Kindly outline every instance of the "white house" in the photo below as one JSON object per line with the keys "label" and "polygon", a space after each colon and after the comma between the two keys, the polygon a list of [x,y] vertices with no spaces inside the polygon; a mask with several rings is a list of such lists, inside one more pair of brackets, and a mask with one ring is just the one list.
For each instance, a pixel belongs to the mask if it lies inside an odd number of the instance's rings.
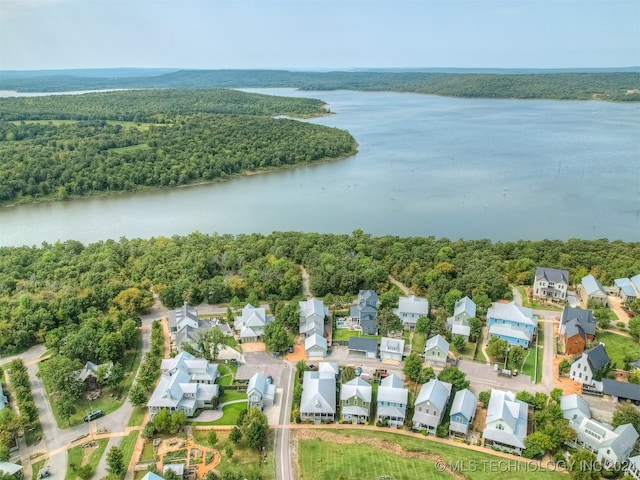
{"label": "white house", "polygon": [[422,386],[414,404],[413,429],[418,430],[426,430],[428,434],[435,434],[438,426],[442,423],[442,419],[448,403],[452,388],[452,384],[435,379],[433,379]]}
{"label": "white house", "polygon": [[598,371],[609,365],[610,360],[603,345],[602,344],[585,351],[572,364],[570,370],[570,378],[580,383],[585,387],[599,392],[603,391],[602,381],[594,379]]}
{"label": "white house", "polygon": [[381,380],[378,390],[377,397],[377,407],[376,422],[386,422],[392,428],[402,427],[405,421],[408,398],[408,391],[404,386],[403,381],[395,375],[391,375]]}
{"label": "white house", "polygon": [[611,466],[625,462],[629,457],[639,436],[633,425],[629,423],[621,425],[614,429],[608,425],[587,417],[579,417],[574,421],[570,422],[569,426],[575,430],[577,434],[575,442],[569,444],[570,446],[583,448],[590,451],[596,455],[599,462],[605,466]]}
{"label": "white house", "polygon": [[391,360],[402,361],[403,358],[405,342],[404,339],[398,339],[383,337],[382,336],[380,346],[380,358],[384,360],[385,359]]}
{"label": "white house", "polygon": [[197,310],[186,302],[182,306],[168,313],[168,317],[169,333],[174,334],[189,326],[193,328],[198,328],[198,317]]}
{"label": "white house", "polygon": [[161,410],[165,408],[171,411],[184,411],[187,416],[193,416],[196,410],[212,405],[212,400],[218,396],[218,387],[215,382],[219,375],[216,364],[212,364],[203,359],[197,359],[193,356],[185,352],[181,352],[176,357],[162,360],[160,381],[147,404],[151,418]]}
{"label": "white house", "polygon": [[304,337],[308,337],[317,334],[324,337],[324,329],[325,319],[328,315],[328,308],[326,308],[321,300],[314,298],[303,301],[299,301],[300,317],[299,331]]}
{"label": "white house", "polygon": [[520,455],[525,447],[524,440],[527,434],[528,405],[522,401],[518,400],[512,392],[492,389],[490,399],[487,410],[486,426],[483,432],[484,445],[488,447],[493,447]]}
{"label": "white house", "polygon": [[336,379],[332,374],[319,372],[305,371],[303,379],[303,389],[300,406],[300,416],[302,420],[313,421],[314,423],[329,422],[335,421],[336,405]]}
{"label": "white house", "polygon": [[560,406],[563,413],[563,417],[572,422],[576,421],[580,417],[591,418],[591,413],[589,405],[579,394],[571,394],[569,395],[562,395],[560,402]]}
{"label": "white house", "polygon": [[242,310],[242,315],[236,318],[234,324],[235,329],[239,334],[239,338],[244,342],[254,342],[260,339],[264,333],[264,329],[269,322],[273,320],[273,317],[267,317],[265,308],[261,307],[255,307],[248,303]]}
{"label": "white house", "polygon": [[451,330],[452,335],[462,335],[468,341],[470,333],[469,319],[476,317],[476,304],[468,297],[466,296],[455,303],[453,316],[447,318],[447,327],[450,332]]}
{"label": "white house", "polygon": [[429,304],[427,299],[415,297],[413,295],[409,297],[399,297],[399,304],[398,308],[393,310],[393,313],[400,318],[405,328],[413,328],[420,317],[427,317],[429,312]]}
{"label": "white house", "polygon": [[567,288],[569,284],[569,271],[543,267],[536,267],[535,278],[533,288],[533,297],[536,298],[546,299],[558,302],[565,302],[567,295]]}
{"label": "white house", "polygon": [[628,465],[626,470],[626,474],[630,476],[635,480],[640,480],[640,455],[636,455],[628,459]]}
{"label": "white house", "polygon": [[314,333],[306,338],[304,343],[305,353],[309,358],[325,357],[327,353],[327,340],[323,337],[318,334]]}
{"label": "white house", "polygon": [[276,386],[272,383],[268,383],[266,377],[257,371],[249,381],[247,388],[248,408],[257,407],[261,409],[265,406],[273,405],[276,391]]}

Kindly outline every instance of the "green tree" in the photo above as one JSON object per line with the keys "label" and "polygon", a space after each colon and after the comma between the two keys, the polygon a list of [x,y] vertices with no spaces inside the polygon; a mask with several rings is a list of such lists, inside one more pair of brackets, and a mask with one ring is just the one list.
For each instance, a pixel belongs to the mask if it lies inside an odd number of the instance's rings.
{"label": "green tree", "polygon": [[479,401],[483,404],[484,408],[487,408],[488,404],[489,403],[491,394],[490,391],[483,391],[479,393],[478,397]]}
{"label": "green tree", "polygon": [[227,445],[225,449],[225,454],[230,461],[233,457],[234,453],[234,451],[231,445]]}
{"label": "green tree", "polygon": [[463,298],[462,292],[457,289],[451,289],[445,294],[444,299],[444,304],[446,311],[448,315],[452,315],[454,311],[455,303],[459,300]]}
{"label": "green tree", "polygon": [[503,340],[496,336],[490,338],[487,344],[486,350],[488,354],[492,359],[497,360],[504,360],[507,354],[508,342],[505,340]]}
{"label": "green tree", "polygon": [[430,337],[431,329],[431,322],[429,318],[425,316],[418,317],[415,327],[415,331],[418,333],[424,334],[427,338]]}
{"label": "green tree", "polygon": [[436,377],[434,371],[432,367],[425,367],[421,369],[417,382],[421,384],[427,383],[427,382]]}
{"label": "green tree", "polygon": [[70,397],[67,393],[62,393],[57,403],[58,411],[59,416],[64,420],[68,422],[71,416],[77,412],[76,403],[75,399]]}
{"label": "green tree", "polygon": [[235,444],[239,443],[242,438],[242,433],[240,429],[238,426],[234,426],[229,435],[229,439]]}
{"label": "green tree", "polygon": [[633,338],[637,339],[640,338],[640,315],[635,316],[629,320],[628,324],[629,332]]}
{"label": "green tree", "polygon": [[115,362],[111,367],[108,372],[104,381],[106,385],[114,391],[118,391],[120,384],[124,379],[124,369],[120,362]]}
{"label": "green tree", "polygon": [[168,433],[171,426],[171,415],[168,409],[163,408],[153,417],[153,424],[155,428],[158,433]]}
{"label": "green tree", "polygon": [[616,406],[613,414],[612,425],[615,428],[621,425],[631,423],[637,431],[640,431],[640,412],[631,402],[619,402]]}
{"label": "green tree", "polygon": [[118,362],[123,356],[126,348],[126,344],[123,335],[119,332],[112,332],[105,335],[101,338],[99,343],[100,357],[103,362]]}
{"label": "green tree", "polygon": [[166,480],[182,480],[182,476],[179,476],[173,469],[169,468],[170,469],[165,470],[163,474],[163,478]]}
{"label": "green tree", "polygon": [[140,407],[144,406],[147,402],[147,394],[143,386],[139,383],[135,383],[131,388],[129,392],[129,399],[134,407]]}
{"label": "green tree", "polygon": [[218,440],[217,435],[215,430],[209,430],[208,434],[207,435],[207,439],[208,443],[211,447],[215,446]]}
{"label": "green tree", "polygon": [[345,383],[355,378],[356,376],[355,372],[355,368],[351,366],[346,366],[342,368],[341,376],[342,382]]}
{"label": "green tree", "polygon": [[568,468],[572,480],[598,480],[600,477],[600,469],[597,463],[597,459],[594,454],[586,450],[581,449],[572,455],[568,464]]}
{"label": "green tree", "polygon": [[269,429],[268,418],[259,408],[255,407],[249,409],[243,423],[243,434],[247,446],[258,449],[262,448],[266,443]]}
{"label": "green tree", "polygon": [[478,317],[473,317],[468,320],[468,322],[470,329],[470,333],[469,337],[470,341],[475,342],[479,339],[482,331],[483,323]]}
{"label": "green tree", "polygon": [[509,349],[508,358],[508,363],[510,367],[515,369],[520,368],[525,357],[525,351],[523,347],[519,346],[514,346]]}
{"label": "green tree", "polygon": [[408,379],[416,381],[419,379],[420,373],[422,369],[422,360],[420,356],[416,352],[413,352],[405,359],[405,363],[403,368],[403,372]]}
{"label": "green tree", "polygon": [[454,346],[459,353],[463,353],[466,346],[466,341],[464,336],[462,335],[454,335],[452,342]]}
{"label": "green tree", "polygon": [[550,451],[555,447],[550,437],[546,434],[540,431],[537,431],[530,434],[526,437],[524,442],[525,448],[522,455],[526,458],[541,458],[548,451]]}
{"label": "green tree", "polygon": [[294,303],[288,303],[281,307],[278,313],[276,313],[276,320],[282,322],[286,329],[294,333],[299,333],[300,316],[300,312],[298,304]]}
{"label": "green tree", "polygon": [[401,320],[394,314],[390,308],[382,308],[378,310],[376,319],[379,331],[383,335],[388,335],[392,333],[401,332],[403,329],[403,325]]}
{"label": "green tree", "polygon": [[559,375],[561,375],[565,374],[569,372],[571,367],[571,363],[568,359],[564,359],[560,362],[559,367]]}
{"label": "green tree", "polygon": [[107,470],[110,474],[119,475],[125,472],[125,467],[124,463],[123,454],[121,450],[117,446],[112,446],[107,455]]}
{"label": "green tree", "polygon": [[282,352],[286,350],[289,344],[289,339],[283,323],[280,321],[276,320],[266,325],[264,332],[263,339],[266,347],[273,352]]}
{"label": "green tree", "polygon": [[465,389],[469,387],[470,383],[466,378],[466,374],[454,366],[447,366],[441,370],[438,376],[438,379],[443,382],[451,383],[456,392],[457,391]]}

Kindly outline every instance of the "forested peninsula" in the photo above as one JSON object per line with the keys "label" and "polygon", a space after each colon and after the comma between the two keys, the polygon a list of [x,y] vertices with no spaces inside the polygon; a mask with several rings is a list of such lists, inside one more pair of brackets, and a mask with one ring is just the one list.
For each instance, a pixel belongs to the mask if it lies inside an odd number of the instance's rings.
{"label": "forested peninsula", "polygon": [[486,311],[492,301],[511,298],[511,285],[531,284],[537,265],[568,270],[572,284],[590,272],[605,285],[611,285],[615,278],[628,277],[640,271],[640,243],[603,240],[533,241],[494,243],[487,240],[452,240],[420,237],[404,238],[394,236],[374,237],[359,230],[350,235],[285,232],[276,232],[269,235],[207,235],[196,232],[186,236],[111,240],[85,245],[73,240],[31,247],[0,247],[0,353],[10,354],[42,342],[61,351],[75,350],[86,356],[101,343],[95,336],[114,332],[150,305],[152,289],[167,307],[175,307],[186,301],[193,305],[205,302],[216,304],[228,302],[235,307],[251,302],[268,302],[275,313],[281,308],[280,302],[298,299],[302,294],[301,264],[309,271],[311,292],[330,306],[338,299],[352,300],[360,289],[374,289],[382,295],[394,287],[389,280],[389,274],[409,287],[414,293],[427,298],[435,315],[447,315],[443,305],[449,297],[469,295],[481,311]]}
{"label": "forested peninsula", "polygon": [[347,131],[279,117],[310,117],[329,113],[321,100],[276,97],[222,89],[194,90],[161,89],[108,92],[75,95],[11,98],[0,99],[0,203],[13,203],[47,199],[63,199],[111,192],[134,191],[147,188],[171,187],[215,180],[247,172],[305,164],[348,156],[356,152],[357,142]]}
{"label": "forested peninsula", "polygon": [[272,88],[285,87],[306,90],[328,90],[345,89],[349,90],[406,92],[458,97],[479,98],[549,99],[564,100],[599,100],[619,102],[640,101],[640,73],[636,67],[619,71],[520,71],[516,73],[485,71],[444,72],[440,71],[357,71],[311,72],[273,70],[184,70],[159,73],[151,70],[148,75],[132,76],[131,72],[125,75],[118,76],[117,72],[106,71],[101,75],[101,71],[9,72],[0,72],[0,89],[24,92],[48,92],[124,88]]}

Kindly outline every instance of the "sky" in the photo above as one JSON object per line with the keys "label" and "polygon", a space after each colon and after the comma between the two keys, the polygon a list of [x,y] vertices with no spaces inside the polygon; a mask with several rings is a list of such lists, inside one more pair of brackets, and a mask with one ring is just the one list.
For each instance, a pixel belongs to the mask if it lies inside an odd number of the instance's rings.
{"label": "sky", "polygon": [[446,67],[455,68],[567,68],[640,66],[640,0],[424,0],[414,1],[392,0],[258,0],[0,0],[0,70],[137,67],[212,69],[234,68],[319,69]]}

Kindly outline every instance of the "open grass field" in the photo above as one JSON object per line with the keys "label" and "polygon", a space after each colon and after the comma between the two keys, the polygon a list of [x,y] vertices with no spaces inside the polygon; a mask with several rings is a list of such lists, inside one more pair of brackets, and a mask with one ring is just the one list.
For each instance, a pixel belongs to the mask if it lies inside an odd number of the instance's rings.
{"label": "open grass field", "polygon": [[461,473],[471,480],[492,480],[496,478],[517,478],[521,480],[566,480],[567,476],[557,472],[537,471],[524,468],[512,473],[498,469],[499,461],[509,462],[513,465],[516,460],[508,460],[492,455],[489,449],[486,453],[392,433],[345,429],[347,430],[318,430],[313,435],[325,433],[326,438],[303,438],[298,441],[298,459],[301,480],[332,480],[342,478],[352,480],[377,479],[386,474],[395,480],[434,479],[451,479],[455,477],[449,472],[440,472],[436,465],[451,464],[468,469]]}
{"label": "open grass field", "polygon": [[[112,125],[119,125],[125,128],[136,128],[141,131],[147,131],[152,126],[165,126],[168,124],[135,123],[137,122],[125,121],[107,120],[107,124]],[[74,124],[79,122],[76,120],[64,120],[59,119],[55,120],[33,120],[15,121],[11,123],[18,125],[22,123],[29,124],[37,124],[46,125],[50,124],[56,126],[68,124]]]}
{"label": "open grass field", "polygon": [[596,334],[597,341],[604,343],[611,362],[616,364],[617,368],[624,368],[624,360],[626,355],[634,360],[640,357],[640,343],[632,338],[616,334],[612,332],[604,332],[599,330]]}
{"label": "open grass field", "polygon": [[116,153],[125,153],[152,148],[148,144],[144,143],[142,144],[130,145],[131,146],[122,147],[118,147],[109,149],[109,151]]}
{"label": "open grass field", "polygon": [[380,340],[381,336],[363,335],[358,331],[354,331],[346,329],[334,329],[332,339],[338,341],[348,341],[353,336],[367,338],[374,338]]}
{"label": "open grass field", "polygon": [[539,383],[541,380],[542,373],[543,347],[538,347],[537,362],[537,369],[533,368],[535,367],[536,354],[535,356],[535,348],[530,348],[528,351],[520,371],[523,374],[529,375],[533,380],[535,372],[536,377],[535,379],[535,383]]}
{"label": "open grass field", "polygon": [[105,450],[109,440],[107,439],[101,439],[96,441],[98,446],[92,451],[87,459],[83,463],[84,449],[79,445],[68,450],[67,471],[65,475],[65,480],[75,480],[78,478],[77,471],[81,466],[90,465],[94,473],[97,466]]}

